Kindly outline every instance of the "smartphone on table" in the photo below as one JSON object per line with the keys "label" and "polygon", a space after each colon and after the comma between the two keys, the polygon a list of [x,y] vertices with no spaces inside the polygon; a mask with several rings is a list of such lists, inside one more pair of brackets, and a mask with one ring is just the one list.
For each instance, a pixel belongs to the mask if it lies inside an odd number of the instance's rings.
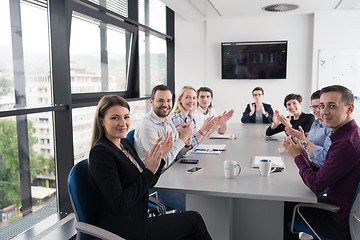
{"label": "smartphone on table", "polygon": [[187,170],[186,169],[186,173],[188,173],[192,174],[197,173],[203,169],[200,167],[194,167],[192,168],[191,168]]}
{"label": "smartphone on table", "polygon": [[195,159],[182,158],[181,160],[180,158],[180,163],[195,164],[197,164],[199,160]]}

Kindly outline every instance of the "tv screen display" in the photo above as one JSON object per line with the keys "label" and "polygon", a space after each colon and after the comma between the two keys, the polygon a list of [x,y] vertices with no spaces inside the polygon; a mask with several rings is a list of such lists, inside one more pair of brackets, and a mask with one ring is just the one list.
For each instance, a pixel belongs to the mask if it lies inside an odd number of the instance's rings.
{"label": "tv screen display", "polygon": [[222,79],[286,79],[287,49],[287,41],[265,41],[263,42],[229,42],[221,44],[222,54]]}

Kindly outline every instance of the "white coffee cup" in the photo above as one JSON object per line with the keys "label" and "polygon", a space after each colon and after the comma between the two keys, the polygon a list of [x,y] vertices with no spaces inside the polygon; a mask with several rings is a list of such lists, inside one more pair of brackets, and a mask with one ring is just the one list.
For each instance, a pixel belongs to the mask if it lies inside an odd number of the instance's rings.
{"label": "white coffee cup", "polygon": [[283,148],[285,147],[278,147],[278,152],[279,150],[280,155],[284,154],[285,149]]}
{"label": "white coffee cup", "polygon": [[271,162],[272,161],[267,159],[263,159],[259,161],[259,165],[260,175],[263,176],[269,176],[271,172],[274,172],[276,168],[276,166],[275,164]]}
{"label": "white coffee cup", "polygon": [[225,160],[224,163],[224,173],[226,178],[234,178],[238,176],[239,176],[240,172],[241,172],[241,168],[239,164],[234,160]]}

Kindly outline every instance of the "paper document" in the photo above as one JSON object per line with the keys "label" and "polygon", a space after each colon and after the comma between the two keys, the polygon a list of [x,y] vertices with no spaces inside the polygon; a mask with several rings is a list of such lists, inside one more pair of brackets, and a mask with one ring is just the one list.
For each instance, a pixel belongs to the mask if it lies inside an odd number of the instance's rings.
{"label": "paper document", "polygon": [[215,132],[208,137],[211,139],[234,139],[236,138],[234,133],[222,134],[217,133],[219,132]]}
{"label": "paper document", "polygon": [[205,144],[200,144],[191,152],[195,153],[212,154],[219,154],[223,151],[225,151],[225,149],[226,145],[224,144],[211,145]]}
{"label": "paper document", "polygon": [[253,162],[252,167],[257,168],[259,167],[259,163],[261,159],[265,159],[269,160],[276,165],[276,167],[285,169],[285,165],[282,158],[281,157],[273,156],[255,156]]}

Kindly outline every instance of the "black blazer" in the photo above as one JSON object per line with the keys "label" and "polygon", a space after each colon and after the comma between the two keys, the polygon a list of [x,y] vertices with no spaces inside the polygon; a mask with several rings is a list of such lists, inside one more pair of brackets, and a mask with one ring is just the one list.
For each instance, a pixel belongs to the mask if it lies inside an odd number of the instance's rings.
{"label": "black blazer", "polygon": [[[251,116],[249,115],[251,111],[250,109],[250,105],[248,103],[247,106],[244,112],[243,113],[243,117],[242,115],[241,122],[244,123],[255,123],[255,119],[256,115],[254,114]],[[268,117],[265,117],[265,115],[261,116],[263,117],[263,123],[272,123],[273,114],[273,110],[270,104],[263,103],[264,108],[267,113],[268,113]],[[254,104],[253,102],[252,104]]]}
{"label": "black blazer", "polygon": [[[311,126],[315,119],[314,115],[310,114],[302,113],[301,114],[298,120],[294,120],[294,116],[291,116],[290,122],[292,126],[292,128],[297,129],[298,129],[300,125],[303,129],[305,133],[310,131]],[[285,126],[283,124],[279,124],[275,129],[271,129],[271,126],[268,127],[266,131],[266,135],[269,136],[270,136],[283,131],[285,130]]]}
{"label": "black blazer", "polygon": [[97,190],[100,204],[98,211],[98,218],[97,225],[122,237],[128,239],[146,239],[146,223],[148,203],[148,189],[155,185],[159,177],[165,162],[162,160],[161,164],[156,174],[145,168],[145,166],[138,156],[135,149],[130,141],[125,138],[120,140],[123,145],[134,157],[139,165],[143,168],[142,174],[133,163],[128,159],[124,153],[105,137],[101,138],[90,151],[89,160],[89,172],[93,182]]}

